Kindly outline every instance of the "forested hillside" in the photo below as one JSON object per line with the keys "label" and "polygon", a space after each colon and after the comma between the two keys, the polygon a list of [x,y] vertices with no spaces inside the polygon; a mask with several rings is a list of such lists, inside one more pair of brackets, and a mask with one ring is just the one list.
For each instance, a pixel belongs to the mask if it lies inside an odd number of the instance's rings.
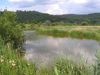
{"label": "forested hillside", "polygon": [[[22,11],[18,10],[17,12],[16,10],[17,17],[17,21],[23,23],[33,23],[46,22],[48,20],[51,22],[61,22],[75,24],[82,24],[83,22],[93,25],[100,25],[100,13],[85,14],[80,15],[78,14],[72,14],[58,15],[51,15],[46,13],[42,13],[35,11]],[[2,11],[1,15],[3,13]]]}

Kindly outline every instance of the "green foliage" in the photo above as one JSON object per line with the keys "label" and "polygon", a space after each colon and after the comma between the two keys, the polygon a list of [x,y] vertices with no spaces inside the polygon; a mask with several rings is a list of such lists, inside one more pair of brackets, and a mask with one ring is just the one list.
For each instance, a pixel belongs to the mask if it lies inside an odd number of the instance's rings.
{"label": "green foliage", "polygon": [[[62,29],[64,30],[57,28],[59,29],[56,28],[52,29],[54,28],[48,29],[49,28],[42,29],[44,28],[39,28],[36,32],[38,33],[36,34],[44,35],[48,35],[56,37],[64,37],[68,36],[73,38],[84,39],[84,38],[88,39],[92,39],[100,41],[100,36],[99,29],[92,30],[92,31],[88,29],[81,30],[83,29],[79,30],[76,30],[72,28],[69,27],[66,31],[66,29]],[[72,31],[72,29],[73,29],[73,30]],[[90,33],[90,31],[91,31],[91,32]]]}
{"label": "green foliage", "polygon": [[[86,14],[84,15],[73,14],[59,15],[50,15],[45,13],[41,13],[36,11],[22,11],[18,10],[17,12],[16,10],[17,17],[17,21],[21,23],[35,23],[36,24],[40,22],[44,23],[45,22],[48,20],[52,23],[53,23],[54,26],[55,24],[55,22],[64,22],[65,24],[64,25],[68,24],[72,25],[76,25],[76,22],[78,26],[79,25],[83,22],[86,22],[90,25],[100,25],[100,13],[87,14],[86,16]],[[4,12],[0,12],[2,15],[3,13]],[[64,23],[60,24],[63,25],[63,24]]]}
{"label": "green foliage", "polygon": [[36,75],[37,68],[36,67],[35,63],[30,63],[32,62],[28,63],[25,59],[24,61],[20,56],[20,52],[19,54],[17,49],[15,50],[11,47],[13,47],[10,43],[6,44],[7,45],[2,44],[4,42],[1,43],[1,41],[0,42],[0,61],[0,75]]}
{"label": "green foliage", "polygon": [[38,22],[36,20],[32,20],[31,22],[37,24]]}
{"label": "green foliage", "polygon": [[55,71],[58,73],[55,75],[59,74],[57,75],[67,75],[65,74],[72,75],[92,75],[91,68],[91,66],[90,68],[88,64],[88,67],[86,62],[81,63],[83,62],[75,63],[73,60],[69,59],[71,60],[65,59],[59,59],[61,60],[57,60],[55,64]]}
{"label": "green foliage", "polygon": [[95,72],[96,70],[97,74],[100,74],[100,50],[97,50],[96,54],[97,60],[96,64],[97,63],[95,68]]}
{"label": "green foliage", "polygon": [[80,25],[85,26],[90,25],[86,22],[81,22],[83,23]]}
{"label": "green foliage", "polygon": [[28,20],[30,23],[35,23],[42,22],[42,23],[48,20],[52,22],[52,23],[55,22],[61,22],[64,21],[62,22],[67,23],[74,24],[76,22],[78,22],[76,23],[80,25],[83,21],[89,23],[87,24],[98,25],[100,24],[100,13],[89,14],[85,15],[79,15],[73,14],[59,15],[51,15],[44,13],[42,13],[34,11],[18,11],[16,12],[18,17],[17,16],[17,20],[20,22],[24,22],[25,24]]}
{"label": "green foliage", "polygon": [[44,24],[48,26],[52,25],[51,24],[51,21],[47,20],[46,20]]}
{"label": "green foliage", "polygon": [[5,9],[5,10],[2,16],[0,16],[0,35],[1,37],[4,41],[6,43],[10,42],[13,43],[14,47],[18,48],[18,47],[22,46],[22,45],[24,41],[23,29],[22,28],[20,25],[17,25],[16,18],[16,13],[14,12],[10,12]]}

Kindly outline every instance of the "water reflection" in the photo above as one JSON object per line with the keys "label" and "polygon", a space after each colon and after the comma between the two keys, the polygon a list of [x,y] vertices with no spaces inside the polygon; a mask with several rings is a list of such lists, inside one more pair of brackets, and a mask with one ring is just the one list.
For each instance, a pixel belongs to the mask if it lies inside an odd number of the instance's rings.
{"label": "water reflection", "polygon": [[99,48],[99,42],[98,42],[94,40],[84,40],[86,39],[81,40],[69,38],[55,38],[48,36],[40,36],[36,35],[34,31],[25,31],[26,39],[27,39],[26,41],[26,45],[24,45],[24,47],[26,50],[25,59],[29,61],[34,61],[38,63],[38,64],[43,63],[52,63],[50,62],[54,59],[52,58],[56,58],[60,56],[58,55],[64,55],[62,56],[66,55],[67,57],[71,56],[72,58],[77,59],[83,57],[86,59],[88,59],[89,62],[93,62],[96,58],[95,59],[96,50],[100,49]]}

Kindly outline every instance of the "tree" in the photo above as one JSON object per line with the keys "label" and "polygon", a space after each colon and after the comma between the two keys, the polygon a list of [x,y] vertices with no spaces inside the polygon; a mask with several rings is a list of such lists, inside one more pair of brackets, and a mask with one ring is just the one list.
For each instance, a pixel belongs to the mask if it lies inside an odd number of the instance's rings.
{"label": "tree", "polygon": [[45,23],[45,25],[50,26],[51,25],[51,21],[50,20],[46,20]]}
{"label": "tree", "polygon": [[16,18],[16,13],[14,12],[10,12],[6,10],[8,9],[5,9],[3,14],[4,15],[0,16],[0,35],[3,40],[4,40],[5,44],[9,42],[13,44],[15,48],[21,47],[24,42],[24,38],[23,31],[22,27],[19,25],[17,25]]}

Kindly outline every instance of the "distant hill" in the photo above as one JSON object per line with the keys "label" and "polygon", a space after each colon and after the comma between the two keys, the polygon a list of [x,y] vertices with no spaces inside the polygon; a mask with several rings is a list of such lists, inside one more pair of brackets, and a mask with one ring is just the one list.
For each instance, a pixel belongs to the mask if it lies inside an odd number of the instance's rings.
{"label": "distant hill", "polygon": [[94,13],[90,14],[86,14],[82,15],[74,14],[63,15],[61,15],[67,19],[70,19],[71,22],[75,22],[80,23],[84,21],[89,22],[91,24],[100,24],[100,13]]}
{"label": "distant hill", "polygon": [[56,22],[65,21],[65,18],[63,16],[51,15],[50,15],[46,13],[42,13],[35,11],[16,11],[18,21],[21,22],[45,22],[46,20],[50,20],[52,22]]}
{"label": "distant hill", "polygon": [[80,15],[82,14],[78,15],[80,14],[72,14],[58,15],[51,15],[46,13],[42,13],[35,11],[22,11],[18,10],[16,11],[17,17],[17,21],[23,23],[27,23],[27,22],[31,23],[35,23],[44,22],[47,20],[50,20],[52,22],[61,22],[70,23],[74,23],[81,24],[83,22],[88,22],[90,24],[100,24],[100,13],[85,14]]}

